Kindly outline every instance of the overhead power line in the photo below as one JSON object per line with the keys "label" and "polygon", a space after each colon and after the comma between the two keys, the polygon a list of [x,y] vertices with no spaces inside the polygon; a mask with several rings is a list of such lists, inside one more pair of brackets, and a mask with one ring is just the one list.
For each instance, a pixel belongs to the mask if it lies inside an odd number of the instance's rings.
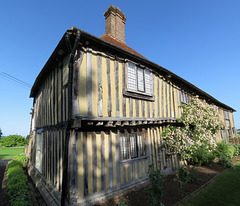
{"label": "overhead power line", "polygon": [[0,76],[6,80],[16,84],[23,87],[30,89],[31,89],[32,86],[29,84],[15,77],[4,72],[2,72],[1,74],[0,72]]}

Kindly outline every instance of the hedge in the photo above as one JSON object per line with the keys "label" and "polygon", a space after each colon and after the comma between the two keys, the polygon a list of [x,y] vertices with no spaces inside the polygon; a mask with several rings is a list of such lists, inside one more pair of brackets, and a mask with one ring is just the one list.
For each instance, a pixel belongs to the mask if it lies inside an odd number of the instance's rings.
{"label": "hedge", "polygon": [[9,162],[6,168],[7,168],[7,186],[9,199],[12,206],[31,206],[32,204],[29,189],[30,189],[27,180],[27,176],[22,166],[22,162],[21,162],[17,160],[11,160],[13,161]]}

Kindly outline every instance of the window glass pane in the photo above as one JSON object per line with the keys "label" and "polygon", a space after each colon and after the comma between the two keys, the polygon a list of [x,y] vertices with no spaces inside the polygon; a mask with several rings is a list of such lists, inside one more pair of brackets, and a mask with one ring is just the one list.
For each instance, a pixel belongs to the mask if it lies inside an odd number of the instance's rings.
{"label": "window glass pane", "polygon": [[186,102],[187,104],[190,103],[189,97],[188,93],[185,93],[186,97]]}
{"label": "window glass pane", "polygon": [[131,156],[132,158],[137,157],[137,147],[136,134],[130,134],[130,148]]}
{"label": "window glass pane", "polygon": [[181,98],[181,102],[187,104],[188,102],[188,97],[187,93],[183,92],[185,91],[180,91]]}
{"label": "window glass pane", "polygon": [[141,133],[139,133],[138,136],[138,156],[143,156],[144,155],[143,150],[143,137]]}
{"label": "window glass pane", "polygon": [[136,68],[134,64],[130,63],[128,63],[128,82],[127,80],[128,84],[127,82],[128,89],[135,90],[137,89],[137,85],[136,72]]}
{"label": "window glass pane", "polygon": [[127,159],[128,159],[128,155],[127,140],[127,136],[123,133],[121,134],[120,143],[121,157],[122,160]]}
{"label": "window glass pane", "polygon": [[137,73],[138,77],[137,82],[138,80],[137,84],[138,82],[138,90],[142,92],[144,92],[144,70],[143,69],[138,67],[137,70],[138,68]]}
{"label": "window glass pane", "polygon": [[38,172],[42,173],[42,151],[43,147],[42,149],[43,139],[43,133],[39,133],[41,134],[37,134],[36,137],[36,160],[35,167],[40,171]]}
{"label": "window glass pane", "polygon": [[145,71],[145,92],[149,94],[152,94],[152,77],[151,79],[152,76],[150,71],[146,70]]}

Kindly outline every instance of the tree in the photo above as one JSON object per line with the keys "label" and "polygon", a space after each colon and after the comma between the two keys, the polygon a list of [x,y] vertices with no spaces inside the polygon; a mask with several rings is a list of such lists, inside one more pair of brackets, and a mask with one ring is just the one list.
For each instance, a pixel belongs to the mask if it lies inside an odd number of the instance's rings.
{"label": "tree", "polygon": [[28,135],[27,134],[26,139],[29,140],[30,135]]}
{"label": "tree", "polygon": [[1,127],[0,129],[0,138],[1,140],[2,132]]}
{"label": "tree", "polygon": [[22,146],[28,145],[28,140],[26,138],[19,135],[9,135],[11,136],[7,136],[2,139],[1,140],[1,145],[7,147]]}

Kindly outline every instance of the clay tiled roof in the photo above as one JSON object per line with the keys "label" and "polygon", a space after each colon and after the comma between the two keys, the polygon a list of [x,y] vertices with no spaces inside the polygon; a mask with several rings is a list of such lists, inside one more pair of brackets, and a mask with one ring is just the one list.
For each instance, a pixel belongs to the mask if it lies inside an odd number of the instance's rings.
{"label": "clay tiled roof", "polygon": [[104,34],[102,35],[104,36],[99,37],[99,38],[108,42],[123,49],[136,55],[142,58],[146,59],[146,58],[137,52],[133,49],[128,46],[124,43],[120,42],[112,37],[108,35]]}

